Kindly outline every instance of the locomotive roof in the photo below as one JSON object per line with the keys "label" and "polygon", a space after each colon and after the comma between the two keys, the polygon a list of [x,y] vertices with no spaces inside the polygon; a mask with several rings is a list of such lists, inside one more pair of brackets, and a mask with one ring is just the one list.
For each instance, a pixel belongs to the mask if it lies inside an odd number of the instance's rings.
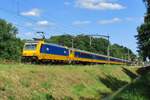
{"label": "locomotive roof", "polygon": [[[68,48],[69,47],[62,46],[57,44],[51,43],[45,43],[43,44],[51,45],[64,48]],[[40,42],[41,41],[37,41],[33,40],[35,41],[32,40],[30,41],[26,41],[25,45],[26,44],[31,44],[29,43],[36,44]]]}
{"label": "locomotive roof", "polygon": [[68,47],[62,46],[57,44],[49,43],[45,43],[43,44],[51,45],[63,48],[70,49]]}

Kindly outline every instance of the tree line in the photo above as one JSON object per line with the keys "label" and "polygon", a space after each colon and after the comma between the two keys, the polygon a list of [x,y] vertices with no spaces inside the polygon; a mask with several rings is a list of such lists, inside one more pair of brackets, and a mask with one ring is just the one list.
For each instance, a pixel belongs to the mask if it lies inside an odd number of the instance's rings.
{"label": "tree line", "polygon": [[0,19],[0,60],[5,60],[3,59],[8,60],[19,61],[21,57],[21,53],[23,45],[23,41],[22,43],[21,39],[17,38],[16,35],[18,34],[18,30],[13,24],[9,23],[6,21],[2,19]]}
{"label": "tree line", "polygon": [[[91,39],[91,46],[90,43],[90,37],[86,35],[80,35],[74,36],[68,34],[57,36],[55,36],[49,37],[51,38],[44,40],[49,43],[53,43],[69,47],[72,47],[72,42],[74,48],[83,50],[91,52],[100,54],[107,55],[108,43],[110,47],[110,56],[116,57],[119,58],[126,59],[130,58],[132,60],[136,57],[134,53],[129,49],[126,47],[122,46],[118,44],[111,44],[108,40],[103,38],[93,37]],[[0,59],[2,59],[18,61],[20,60],[23,47],[23,45],[25,41],[20,39],[21,38],[17,38],[18,30],[13,24],[9,23],[6,21],[2,19],[0,19]],[[73,42],[72,40],[73,38]]]}
{"label": "tree line", "polygon": [[145,62],[148,58],[150,61],[150,0],[143,0],[143,1],[145,4],[147,9],[146,14],[144,19],[144,23],[140,26],[137,28],[138,34],[136,37],[138,41],[138,51],[141,58],[143,58],[143,59]]}

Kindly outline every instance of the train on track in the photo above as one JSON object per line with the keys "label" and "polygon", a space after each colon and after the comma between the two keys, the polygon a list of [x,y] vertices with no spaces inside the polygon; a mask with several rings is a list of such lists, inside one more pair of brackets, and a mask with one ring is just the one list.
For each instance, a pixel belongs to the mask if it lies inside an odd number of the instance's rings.
{"label": "train on track", "polygon": [[25,43],[22,55],[22,61],[25,62],[33,62],[54,63],[65,63],[82,64],[129,64],[130,62],[130,61],[113,57],[110,57],[103,55],[98,54],[85,51],[72,48],[70,48],[63,46],[58,45],[50,43],[45,43],[44,40],[35,40],[33,41],[29,41]]}

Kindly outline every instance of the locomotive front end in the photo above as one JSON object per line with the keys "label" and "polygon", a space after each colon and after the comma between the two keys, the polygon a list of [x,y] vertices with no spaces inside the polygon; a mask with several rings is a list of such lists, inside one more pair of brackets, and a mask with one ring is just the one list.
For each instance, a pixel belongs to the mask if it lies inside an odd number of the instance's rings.
{"label": "locomotive front end", "polygon": [[31,43],[25,43],[22,54],[22,61],[25,62],[33,62],[37,60],[38,54],[38,43],[34,42],[29,42]]}

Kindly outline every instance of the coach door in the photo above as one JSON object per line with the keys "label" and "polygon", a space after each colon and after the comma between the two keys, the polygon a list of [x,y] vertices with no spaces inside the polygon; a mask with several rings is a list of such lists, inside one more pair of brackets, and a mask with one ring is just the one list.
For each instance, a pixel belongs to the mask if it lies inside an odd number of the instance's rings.
{"label": "coach door", "polygon": [[74,56],[74,51],[72,50],[68,51],[71,53],[69,54],[70,60],[73,60]]}
{"label": "coach door", "polygon": [[70,56],[71,58],[74,57],[74,53],[73,50],[70,50]]}

